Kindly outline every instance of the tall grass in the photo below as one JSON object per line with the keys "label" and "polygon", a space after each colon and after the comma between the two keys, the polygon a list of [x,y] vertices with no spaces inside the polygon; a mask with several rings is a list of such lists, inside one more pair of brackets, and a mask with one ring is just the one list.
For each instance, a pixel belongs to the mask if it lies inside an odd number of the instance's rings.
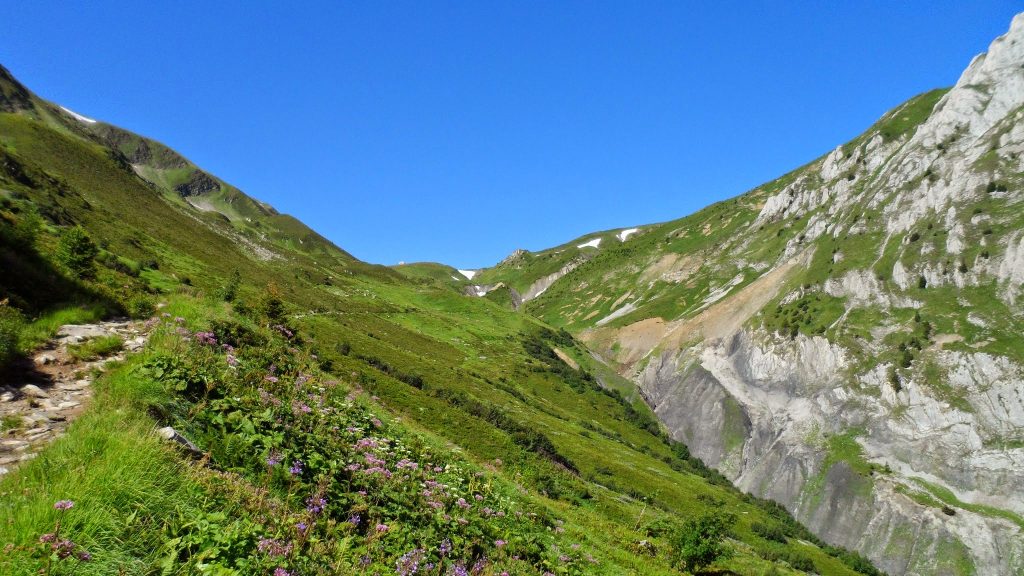
{"label": "tall grass", "polygon": [[108,313],[108,308],[100,303],[83,303],[63,306],[49,310],[27,324],[21,329],[18,347],[22,353],[27,353],[38,347],[43,343],[54,336],[62,325],[71,324],[81,324],[99,321]]}
{"label": "tall grass", "polygon": [[160,560],[166,523],[202,506],[205,496],[192,471],[165,446],[154,432],[153,421],[140,409],[144,398],[153,396],[154,390],[136,389],[128,366],[121,365],[107,378],[99,381],[95,405],[69,427],[67,433],[19,470],[0,481],[0,540],[0,548],[13,544],[12,553],[0,555],[0,574],[29,574],[37,572],[43,563],[31,553],[40,535],[52,531],[59,512],[52,505],[59,500],[72,500],[76,505],[64,515],[63,533],[71,535],[77,544],[93,554],[93,560],[78,567],[76,574],[132,574],[153,573]]}

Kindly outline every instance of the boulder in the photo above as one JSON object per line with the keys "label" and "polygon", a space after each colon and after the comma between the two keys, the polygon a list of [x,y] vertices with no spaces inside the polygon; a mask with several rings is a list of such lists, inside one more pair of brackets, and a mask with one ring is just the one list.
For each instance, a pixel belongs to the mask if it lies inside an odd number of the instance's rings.
{"label": "boulder", "polygon": [[21,387],[21,391],[23,395],[34,398],[48,398],[48,393],[37,386],[32,384],[28,384]]}

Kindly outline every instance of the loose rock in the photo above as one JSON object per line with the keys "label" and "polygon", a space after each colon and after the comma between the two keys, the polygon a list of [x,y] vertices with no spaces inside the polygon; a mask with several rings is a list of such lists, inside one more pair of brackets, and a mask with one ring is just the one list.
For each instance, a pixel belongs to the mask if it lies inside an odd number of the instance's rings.
{"label": "loose rock", "polygon": [[25,396],[37,398],[48,398],[48,393],[44,391],[37,386],[32,384],[27,384],[22,387],[21,391]]}

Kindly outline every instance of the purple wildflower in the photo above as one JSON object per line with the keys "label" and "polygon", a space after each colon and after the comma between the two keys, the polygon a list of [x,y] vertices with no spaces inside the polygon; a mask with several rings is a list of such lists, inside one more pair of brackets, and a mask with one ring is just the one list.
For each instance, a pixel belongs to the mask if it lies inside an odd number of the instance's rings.
{"label": "purple wildflower", "polygon": [[387,524],[379,523],[378,525],[377,523],[375,530],[380,533],[386,532],[389,530],[389,526]]}
{"label": "purple wildflower", "polygon": [[58,558],[63,559],[70,557],[73,553],[76,545],[68,538],[57,543],[54,547]]}
{"label": "purple wildflower", "polygon": [[504,547],[505,546],[507,542],[505,540],[499,539],[494,542],[495,547],[500,549]]}
{"label": "purple wildflower", "polygon": [[271,451],[269,455],[266,460],[266,464],[269,466],[275,466],[282,461],[282,456],[279,452],[275,451]]}
{"label": "purple wildflower", "polygon": [[399,576],[408,576],[416,574],[419,569],[419,564],[423,558],[423,550],[419,549],[415,549],[401,556],[396,562],[396,574]]}
{"label": "purple wildflower", "polygon": [[440,544],[438,550],[440,555],[444,556],[449,553],[452,549],[451,543],[449,539],[445,538]]}
{"label": "purple wildflower", "polygon": [[307,503],[306,510],[312,514],[318,514],[323,511],[326,505],[326,500],[321,497],[311,497],[305,502]]}
{"label": "purple wildflower", "polygon": [[54,508],[58,510],[64,511],[70,509],[74,506],[74,502],[70,500],[60,500],[54,504]]}
{"label": "purple wildflower", "polygon": [[269,538],[263,538],[258,543],[257,547],[259,551],[273,557],[284,557],[290,554],[292,548],[292,544]]}
{"label": "purple wildflower", "polygon": [[290,572],[283,568],[279,567],[274,570],[273,575],[274,576],[291,576],[291,572]]}
{"label": "purple wildflower", "polygon": [[303,471],[303,465],[301,460],[295,460],[289,469],[289,472],[293,475],[300,475]]}
{"label": "purple wildflower", "polygon": [[349,517],[348,522],[349,523],[354,526],[358,526],[360,523],[361,519],[360,515],[356,514],[354,514]]}

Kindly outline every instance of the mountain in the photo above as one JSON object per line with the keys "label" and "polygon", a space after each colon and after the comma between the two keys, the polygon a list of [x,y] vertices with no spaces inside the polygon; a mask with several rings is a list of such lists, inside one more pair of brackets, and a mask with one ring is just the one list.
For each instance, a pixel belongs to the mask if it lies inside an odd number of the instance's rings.
{"label": "mountain", "polygon": [[[320,574],[431,570],[438,573],[672,574],[705,567],[726,547],[712,570],[742,574],[878,574],[868,561],[853,553],[823,543],[778,505],[743,493],[666,435],[634,385],[598,360],[568,332],[510,309],[511,300],[477,298],[470,272],[426,263],[387,268],[359,261],[301,224],[206,172],[163,144],[46,102],[0,68],[0,457],[1,573],[71,572],[82,574]],[[62,414],[51,397],[59,384],[44,378],[55,359],[34,352],[47,341],[65,357],[81,358],[87,369],[61,365],[75,391],[89,391],[92,399],[59,440],[42,447],[37,441]],[[95,360],[129,345],[114,335],[76,343],[60,325],[92,323],[119,314],[137,319],[128,327],[149,338],[143,350],[117,361]]]}
{"label": "mountain", "polygon": [[1024,342],[1021,338],[1024,268],[1024,15],[1017,15],[1008,32],[972,61],[954,87],[921,94],[886,114],[861,136],[779,179],[676,221],[589,234],[548,251],[518,252],[474,278],[484,292],[500,284],[522,311],[578,336],[596,356],[637,385],[671,435],[745,491],[779,502],[825,541],[858,550],[891,574],[1019,574],[1024,572]]}

